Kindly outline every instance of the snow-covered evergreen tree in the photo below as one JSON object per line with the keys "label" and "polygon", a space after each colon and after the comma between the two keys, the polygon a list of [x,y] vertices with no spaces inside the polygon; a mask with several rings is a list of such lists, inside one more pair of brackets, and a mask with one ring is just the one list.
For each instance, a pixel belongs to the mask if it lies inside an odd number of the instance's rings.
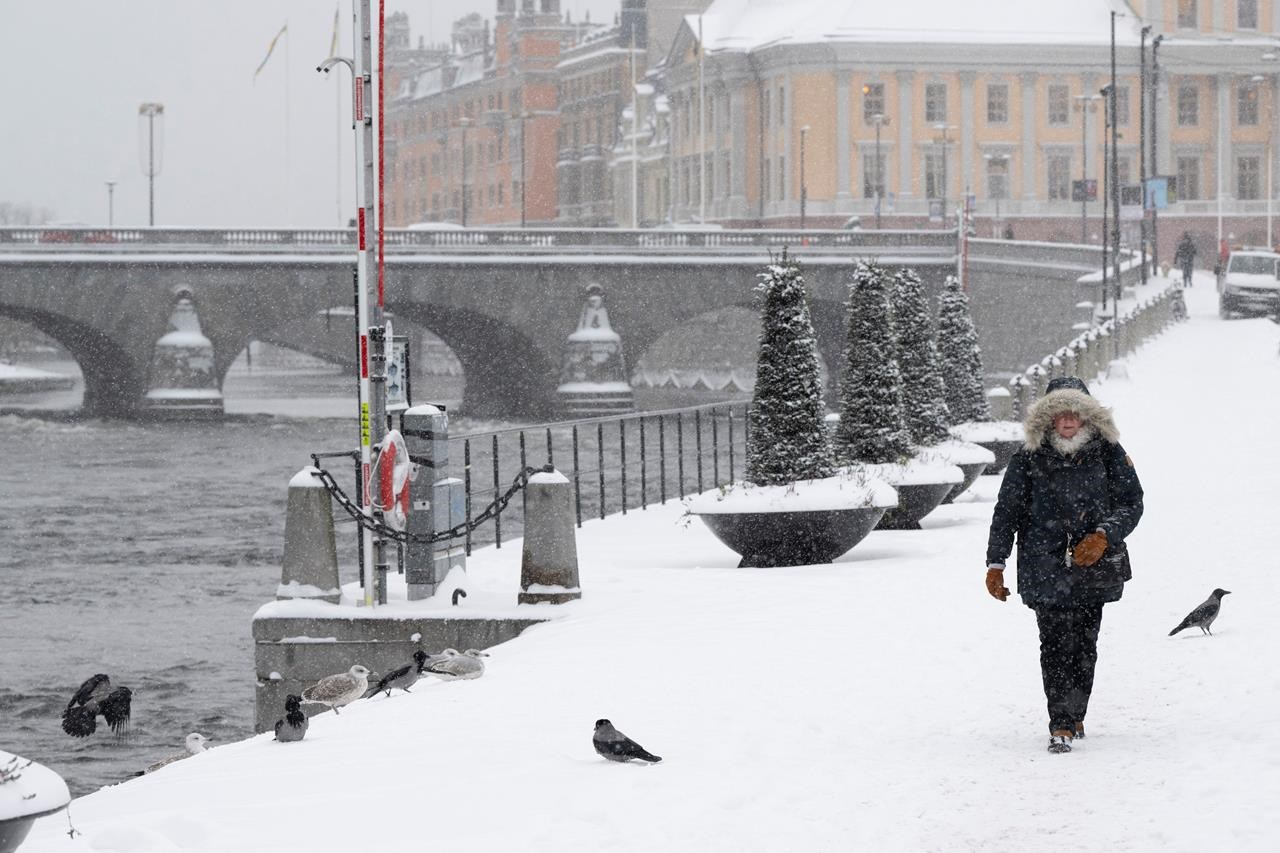
{"label": "snow-covered evergreen tree", "polygon": [[866,260],[857,262],[849,288],[845,358],[840,387],[840,424],[835,437],[836,456],[843,463],[860,462],[875,463],[895,462],[911,453],[912,441],[904,422],[901,397],[901,377],[895,358],[889,275],[878,264]]}
{"label": "snow-covered evergreen tree", "polygon": [[893,311],[897,362],[902,378],[902,398],[904,419],[913,442],[920,446],[932,446],[948,438],[949,419],[934,337],[934,323],[919,275],[914,269],[904,268],[893,275]]}
{"label": "snow-covered evergreen tree", "polygon": [[760,274],[756,292],[760,295],[762,324],[747,451],[746,480],[761,485],[774,485],[833,476],[834,466],[829,437],[823,422],[823,405],[816,339],[809,314],[800,264],[785,251]]}
{"label": "snow-covered evergreen tree", "polygon": [[940,371],[943,383],[950,424],[992,420],[983,384],[983,371],[977,333],[971,316],[968,296],[962,291],[957,277],[949,276],[940,295],[937,328],[937,344]]}

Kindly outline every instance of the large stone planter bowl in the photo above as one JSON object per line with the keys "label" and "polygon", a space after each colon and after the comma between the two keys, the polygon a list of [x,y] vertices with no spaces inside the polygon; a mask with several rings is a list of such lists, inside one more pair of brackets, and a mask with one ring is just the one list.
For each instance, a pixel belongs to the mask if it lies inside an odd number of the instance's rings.
{"label": "large stone planter bowl", "polygon": [[872,530],[885,512],[885,507],[857,507],[844,509],[759,512],[708,513],[698,515],[719,540],[742,557],[738,567],[776,567],[830,563],[851,549]]}
{"label": "large stone planter bowl", "polygon": [[1005,469],[1016,451],[1023,443],[1023,439],[1005,439],[975,440],[969,439],[975,443],[993,452],[996,457],[995,462],[986,468],[985,473],[990,474],[999,474]]}
{"label": "large stone planter bowl", "polygon": [[964,472],[964,479],[960,484],[956,484],[940,503],[947,504],[951,503],[971,486],[984,471],[988,470],[988,463],[984,462],[970,463],[964,463],[952,462]]}
{"label": "large stone planter bowl", "polygon": [[948,483],[894,484],[900,498],[898,506],[887,511],[879,521],[876,529],[887,530],[920,530],[920,520],[935,509],[958,484],[949,482]]}

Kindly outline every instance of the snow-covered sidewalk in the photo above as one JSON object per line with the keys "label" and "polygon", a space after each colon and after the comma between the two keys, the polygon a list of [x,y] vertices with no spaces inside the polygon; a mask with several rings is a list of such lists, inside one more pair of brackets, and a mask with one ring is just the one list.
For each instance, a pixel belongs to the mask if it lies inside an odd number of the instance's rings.
{"label": "snow-covered sidewalk", "polygon": [[[65,814],[41,820],[22,851],[348,851],[353,849],[479,851],[1270,851],[1280,836],[1280,677],[1274,614],[1280,603],[1280,564],[1273,544],[1280,468],[1274,433],[1280,410],[1277,327],[1265,320],[1220,321],[1209,277],[1187,293],[1192,319],[1144,347],[1129,363],[1130,379],[1096,384],[1095,394],[1111,407],[1146,490],[1146,515],[1130,542],[1135,574],[1122,601],[1106,608],[1088,740],[1069,756],[1048,755],[1034,615],[1017,601],[995,603],[983,589],[985,537],[998,477],[984,477],[970,494],[930,515],[919,532],[875,532],[834,566],[736,570],[736,558],[675,503],[587,524],[578,534],[584,600],[565,607],[563,618],[491,650],[486,676],[474,682],[420,683],[411,693],[367,700],[313,720],[305,742],[279,745],[268,735],[230,744],[73,802],[70,818],[82,835],[69,840]],[[591,751],[592,725],[601,716],[666,760],[654,766],[608,764]],[[1230,590],[1212,638],[1167,632],[1217,585]],[[469,571],[517,587],[520,550],[515,546],[474,555]]]}

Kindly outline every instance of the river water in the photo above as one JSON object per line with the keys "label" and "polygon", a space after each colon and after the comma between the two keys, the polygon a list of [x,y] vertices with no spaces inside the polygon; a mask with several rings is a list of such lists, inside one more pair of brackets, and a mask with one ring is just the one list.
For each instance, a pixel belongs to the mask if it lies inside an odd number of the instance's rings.
{"label": "river water", "polygon": [[[48,765],[65,778],[75,796],[118,781],[179,750],[186,733],[199,731],[221,743],[251,735],[255,684],[250,621],[258,606],[273,598],[279,578],[287,483],[315,451],[349,450],[357,444],[353,382],[330,371],[229,376],[226,388],[228,419],[219,423],[157,424],[68,420],[57,415],[1,414],[0,518],[4,529],[0,558],[0,746]],[[117,739],[102,726],[91,738],[73,739],[60,730],[61,711],[80,682],[99,671],[134,690],[130,735]],[[78,399],[79,390],[29,398],[0,397],[0,409],[13,404],[58,407]],[[339,556],[354,554],[354,526],[340,526]],[[457,431],[469,428],[461,419],[450,425]]]}

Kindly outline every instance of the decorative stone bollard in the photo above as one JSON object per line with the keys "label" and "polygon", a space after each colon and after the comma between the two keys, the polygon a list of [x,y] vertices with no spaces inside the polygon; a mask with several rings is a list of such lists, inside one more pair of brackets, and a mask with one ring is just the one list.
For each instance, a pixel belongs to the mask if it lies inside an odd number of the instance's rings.
{"label": "decorative stone bollard", "polygon": [[1009,389],[1002,387],[995,387],[987,390],[985,394],[988,404],[990,414],[993,421],[1006,421],[1013,420],[1013,407],[1014,401]]}
{"label": "decorative stone bollard", "polygon": [[277,600],[297,599],[320,600],[335,604],[341,599],[331,500],[328,490],[316,475],[318,468],[306,467],[297,473],[289,483],[281,582],[277,590]]}
{"label": "decorative stone bollard", "polygon": [[581,597],[576,546],[575,517],[571,482],[557,470],[531,475],[525,487],[524,533],[519,604],[542,603],[561,604]]}

